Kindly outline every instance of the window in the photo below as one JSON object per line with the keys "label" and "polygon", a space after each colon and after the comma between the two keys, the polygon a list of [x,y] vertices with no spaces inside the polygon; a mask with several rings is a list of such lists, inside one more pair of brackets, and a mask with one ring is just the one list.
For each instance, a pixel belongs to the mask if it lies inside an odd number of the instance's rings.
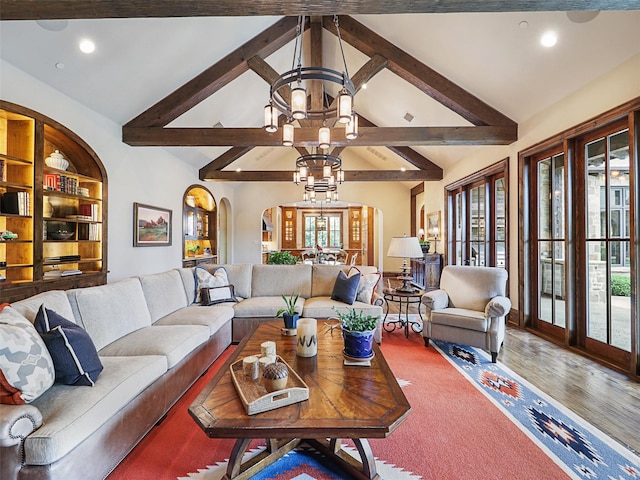
{"label": "window", "polygon": [[313,248],[319,245],[322,247],[334,247],[339,248],[342,244],[342,213],[326,213],[321,216],[320,213],[315,214],[309,213],[304,213],[304,228],[305,248]]}
{"label": "window", "polygon": [[508,259],[507,250],[507,161],[502,161],[446,187],[448,198],[447,206],[448,210],[448,263],[460,265],[491,266],[500,266],[506,268]]}

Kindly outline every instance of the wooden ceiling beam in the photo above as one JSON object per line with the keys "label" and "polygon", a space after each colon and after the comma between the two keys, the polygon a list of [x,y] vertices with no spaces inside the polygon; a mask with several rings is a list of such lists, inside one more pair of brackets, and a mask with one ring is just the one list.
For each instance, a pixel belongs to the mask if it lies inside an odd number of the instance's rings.
{"label": "wooden ceiling beam", "polygon": [[[342,39],[366,55],[372,57],[376,54],[386,57],[388,61],[387,68],[394,73],[423,92],[475,125],[515,125],[515,122],[437,72],[349,16],[343,16],[338,20]],[[324,28],[336,35],[335,25],[332,17],[325,16],[323,22]]]}
{"label": "wooden ceiling beam", "polygon": [[[360,127],[358,139],[347,140],[344,135],[344,128],[337,127],[331,129],[332,146],[374,146],[465,145],[509,145],[517,139],[517,127],[511,125],[501,126],[456,127]],[[281,146],[281,135],[267,133],[261,128],[192,128],[130,127],[124,126],[123,131],[123,142],[133,146]],[[317,128],[296,128],[294,147],[318,147]]]}
{"label": "wooden ceiling beam", "polygon": [[[363,182],[420,181],[441,180],[431,172],[420,170],[346,170],[344,172],[345,182]],[[292,170],[282,171],[268,170],[264,171],[242,171],[238,172],[233,170],[225,171],[214,170],[206,171],[202,168],[199,175],[200,180],[219,181],[233,182],[237,181],[246,182],[262,182],[266,181],[275,182],[292,182]]]}
{"label": "wooden ceiling beam", "polygon": [[206,165],[200,169],[201,175],[203,171],[206,173],[212,171],[221,170],[231,164],[236,160],[240,158],[247,153],[255,147],[245,146],[247,147],[233,147],[228,150],[211,162]]}
{"label": "wooden ceiling beam", "polygon": [[126,126],[164,126],[195,106],[249,69],[247,59],[256,56],[265,57],[276,51],[294,38],[296,34],[297,21],[296,17],[285,17],[253,38],[189,81],[126,124]]}
{"label": "wooden ceiling beam", "polygon": [[179,17],[281,15],[332,15],[424,13],[503,12],[565,11],[586,9],[585,2],[590,10],[638,10],[638,2],[634,0],[591,0],[587,2],[583,0],[458,0],[436,1],[419,0],[410,2],[382,0],[316,0],[312,2],[305,0],[281,0],[274,2],[247,0],[182,0],[178,2],[170,0],[70,0],[0,0],[0,20],[79,19],[114,18]]}

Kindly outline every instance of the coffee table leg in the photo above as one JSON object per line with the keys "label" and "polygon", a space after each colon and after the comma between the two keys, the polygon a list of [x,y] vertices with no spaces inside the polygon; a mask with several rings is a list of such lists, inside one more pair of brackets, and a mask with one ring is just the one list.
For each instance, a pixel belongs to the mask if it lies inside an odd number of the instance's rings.
{"label": "coffee table leg", "polygon": [[237,439],[232,450],[228,465],[226,474],[222,480],[247,480],[263,469],[272,464],[300,444],[301,440],[297,439],[278,440],[270,439],[266,440],[267,446],[266,450],[248,460],[243,463],[243,457],[246,451],[253,439]]}
{"label": "coffee table leg", "polygon": [[323,453],[329,458],[334,460],[354,478],[366,480],[379,480],[380,478],[377,472],[375,462],[371,448],[367,439],[354,438],[353,441],[360,456],[360,462],[342,449],[341,439],[332,439],[328,440],[316,439],[305,439],[304,441],[317,450]]}

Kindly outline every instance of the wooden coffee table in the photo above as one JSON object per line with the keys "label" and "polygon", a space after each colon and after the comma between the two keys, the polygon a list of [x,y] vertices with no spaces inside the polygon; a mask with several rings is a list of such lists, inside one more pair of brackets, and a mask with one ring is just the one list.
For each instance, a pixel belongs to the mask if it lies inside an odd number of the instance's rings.
{"label": "wooden coffee table", "polygon": [[[339,329],[331,329],[322,321],[318,321],[318,355],[310,358],[297,357],[295,353],[296,337],[281,336],[282,321],[261,324],[243,340],[234,353],[205,387],[189,408],[190,414],[210,438],[236,438],[225,479],[247,479],[274,462],[303,442],[309,445],[335,461],[350,474],[357,478],[375,479],[380,478],[376,471],[375,461],[367,438],[386,438],[405,420],[412,409],[377,345],[373,345],[375,354],[370,366],[344,366],[342,351],[344,347]],[[254,415],[248,416],[232,381],[229,367],[235,360],[260,352],[260,345],[269,339],[276,342],[277,352],[305,382],[309,388],[309,399]],[[266,450],[243,463],[242,458],[252,440],[266,438]],[[341,439],[352,439],[360,455],[360,462],[342,449]]]}

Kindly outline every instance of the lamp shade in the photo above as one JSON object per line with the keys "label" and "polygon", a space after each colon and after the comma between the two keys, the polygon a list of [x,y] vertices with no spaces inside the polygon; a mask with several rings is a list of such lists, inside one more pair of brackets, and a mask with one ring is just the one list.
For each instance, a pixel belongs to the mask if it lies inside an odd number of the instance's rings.
{"label": "lamp shade", "polygon": [[408,237],[405,236],[401,237],[392,237],[387,254],[388,257],[403,258],[419,258],[423,257],[423,253],[417,237]]}

